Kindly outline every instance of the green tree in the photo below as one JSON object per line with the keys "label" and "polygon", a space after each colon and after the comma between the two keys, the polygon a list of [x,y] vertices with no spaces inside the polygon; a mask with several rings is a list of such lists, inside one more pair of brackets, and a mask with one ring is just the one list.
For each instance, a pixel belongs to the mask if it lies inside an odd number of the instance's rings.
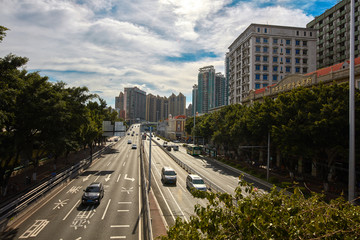
{"label": "green tree", "polygon": [[[274,188],[269,194],[259,194],[256,189],[240,179],[239,186],[235,191],[235,195],[208,192],[204,195],[208,201],[207,206],[203,207],[199,205],[195,205],[195,215],[191,216],[189,222],[187,222],[178,217],[175,223],[167,232],[167,236],[162,236],[161,240],[172,239],[269,239],[356,239],[360,237],[360,206],[355,206],[341,198],[339,198],[328,203],[323,200],[323,195],[315,194],[308,198],[305,198],[301,191],[295,187],[294,194],[289,195],[282,191],[278,191]],[[195,193],[201,196],[205,194]]]}

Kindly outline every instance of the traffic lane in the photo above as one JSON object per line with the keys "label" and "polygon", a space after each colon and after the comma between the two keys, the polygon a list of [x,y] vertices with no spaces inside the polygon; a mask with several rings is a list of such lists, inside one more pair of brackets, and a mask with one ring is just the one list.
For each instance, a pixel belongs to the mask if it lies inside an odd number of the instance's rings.
{"label": "traffic lane", "polygon": [[[105,213],[106,207],[103,203],[107,196],[107,193],[99,206],[84,207],[80,206],[79,199],[81,199],[83,184],[83,178],[80,177],[79,179],[75,180],[65,189],[66,194],[71,194],[77,197],[70,197],[65,199],[61,199],[61,193],[59,199],[52,203],[49,200],[49,206],[40,208],[38,212],[33,217],[33,219],[30,218],[27,226],[24,227],[39,229],[46,228],[50,233],[48,235],[53,237],[52,233],[59,233],[59,226],[67,225],[70,226],[72,225],[74,229],[79,230],[86,226],[87,230],[86,232],[94,235],[91,236],[98,236],[97,227],[91,232],[90,218],[95,219],[97,222],[101,211]],[[100,174],[104,172],[109,172],[107,168],[105,171],[94,171],[98,173],[91,176],[89,180],[94,181],[98,181],[98,180],[106,182],[107,174]],[[31,235],[30,231],[26,231],[19,237],[25,238]],[[59,210],[57,211],[52,211],[49,213],[42,213],[45,209]],[[73,206],[65,216],[66,206]],[[64,223],[60,221],[72,220],[69,219],[73,219],[71,223],[67,222]],[[65,227],[64,231],[60,231],[61,233],[70,232]],[[76,231],[76,235],[81,235],[80,231]],[[73,213],[77,211],[77,213],[74,219]],[[42,234],[46,235],[45,229]],[[53,203],[55,207],[51,208]],[[38,216],[46,216],[44,217],[36,217]],[[57,224],[49,224],[54,222]],[[105,192],[107,189],[105,185]],[[65,215],[63,219],[60,218]],[[89,223],[89,226],[85,225]],[[51,226],[54,226],[52,230]],[[58,218],[56,222],[57,216]]]}
{"label": "traffic lane", "polygon": [[[165,218],[169,225],[173,224],[176,217],[180,217],[187,221],[191,215],[194,215],[194,207],[197,203],[203,206],[206,206],[207,201],[203,199],[195,198],[186,187],[186,182],[187,172],[183,169],[170,158],[162,149],[158,147],[154,147],[152,150],[152,168],[153,182],[152,187],[155,188],[154,185],[158,188],[155,193],[156,196],[161,206],[164,213]],[[173,168],[177,173],[177,186],[163,184],[161,181],[161,170],[163,166],[168,166]],[[145,146],[145,151],[148,156],[148,147]]]}

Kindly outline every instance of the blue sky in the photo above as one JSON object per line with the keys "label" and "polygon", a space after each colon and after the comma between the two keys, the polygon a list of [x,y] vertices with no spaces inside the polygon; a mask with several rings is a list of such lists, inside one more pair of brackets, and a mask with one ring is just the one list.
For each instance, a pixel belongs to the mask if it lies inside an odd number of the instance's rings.
{"label": "blue sky", "polygon": [[147,93],[168,97],[173,93],[177,95],[181,92],[186,96],[188,105],[191,101],[192,86],[197,83],[198,69],[212,64],[218,72],[224,72],[224,56],[229,45],[252,23],[303,27],[315,17],[335,5],[339,1],[282,0],[151,0],[0,0],[0,24],[10,29],[0,46],[0,58],[11,53],[31,59],[25,68],[30,71],[39,71],[41,75],[47,76],[53,81],[62,81],[71,86],[87,86],[89,90],[101,96],[110,106],[114,106],[114,98],[126,87],[136,86]]}

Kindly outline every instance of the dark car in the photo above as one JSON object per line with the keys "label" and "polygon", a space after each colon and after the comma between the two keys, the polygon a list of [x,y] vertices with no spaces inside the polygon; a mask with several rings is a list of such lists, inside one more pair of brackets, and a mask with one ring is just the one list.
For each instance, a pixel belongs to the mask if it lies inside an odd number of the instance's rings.
{"label": "dark car", "polygon": [[104,188],[101,182],[93,182],[85,189],[82,198],[82,204],[99,204],[104,195]]}
{"label": "dark car", "polygon": [[166,148],[168,151],[172,151],[171,150],[172,147],[171,146],[167,146]]}

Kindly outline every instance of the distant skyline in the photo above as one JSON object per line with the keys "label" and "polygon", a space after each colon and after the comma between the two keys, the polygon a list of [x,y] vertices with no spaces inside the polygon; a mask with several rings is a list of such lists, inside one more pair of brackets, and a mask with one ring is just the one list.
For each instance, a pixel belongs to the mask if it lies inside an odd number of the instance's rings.
{"label": "distant skyline", "polygon": [[176,96],[181,92],[186,96],[187,106],[192,100],[192,86],[197,83],[198,69],[212,64],[218,72],[224,73],[224,57],[228,47],[251,23],[303,27],[314,18],[335,5],[339,1],[283,0],[172,0],[134,0],[130,1],[124,0],[0,0],[0,24],[10,29],[0,46],[0,58],[10,53],[30,58],[25,68],[29,71],[39,71],[42,76],[48,76],[51,81],[63,81],[69,86],[87,86],[91,93],[96,93],[107,102],[109,106],[115,107],[115,98],[126,87],[137,87],[149,94],[169,97],[173,92]]}

